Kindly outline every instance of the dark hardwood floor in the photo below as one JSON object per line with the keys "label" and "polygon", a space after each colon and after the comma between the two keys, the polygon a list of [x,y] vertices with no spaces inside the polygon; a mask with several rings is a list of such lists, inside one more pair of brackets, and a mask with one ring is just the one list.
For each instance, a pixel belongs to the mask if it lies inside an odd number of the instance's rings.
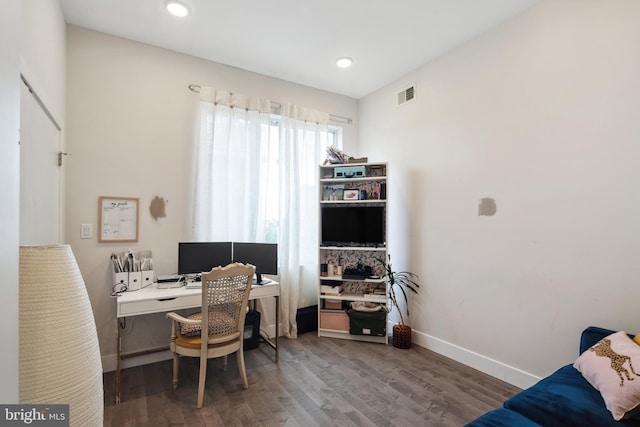
{"label": "dark hardwood floor", "polygon": [[166,361],[122,370],[122,403],[115,406],[115,372],[104,374],[105,401],[104,426],[122,427],[129,426],[312,426],[460,426],[501,404],[520,389],[418,346],[405,350],[383,345],[319,337],[313,331],[299,336],[297,340],[280,339],[280,363],[273,363],[273,350],[265,344],[245,353],[249,385],[248,391],[242,389],[235,356],[230,356],[227,371],[223,370],[222,358],[209,360],[203,409],[196,409],[198,360],[194,358],[182,358],[180,364],[180,384],[175,391],[171,385],[171,361]]}

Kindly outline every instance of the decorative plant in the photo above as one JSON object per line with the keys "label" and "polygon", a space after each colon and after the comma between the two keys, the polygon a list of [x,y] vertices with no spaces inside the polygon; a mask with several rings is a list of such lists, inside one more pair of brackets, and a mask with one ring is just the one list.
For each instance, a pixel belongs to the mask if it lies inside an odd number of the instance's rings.
{"label": "decorative plant", "polygon": [[400,325],[405,325],[403,316],[398,301],[398,295],[396,290],[396,286],[402,294],[407,304],[407,315],[409,315],[408,301],[405,288],[416,294],[418,293],[419,284],[413,279],[415,279],[419,276],[411,272],[405,271],[395,272],[392,267],[390,254],[387,261],[378,257],[377,261],[383,265],[389,286],[389,297],[392,303],[392,308],[396,307],[400,316]]}

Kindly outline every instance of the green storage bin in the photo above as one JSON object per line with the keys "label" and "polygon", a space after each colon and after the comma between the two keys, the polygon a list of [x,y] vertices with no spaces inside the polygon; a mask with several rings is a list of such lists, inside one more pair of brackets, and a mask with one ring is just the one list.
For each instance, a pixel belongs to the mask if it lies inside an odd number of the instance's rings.
{"label": "green storage bin", "polygon": [[349,318],[350,334],[357,335],[382,336],[386,335],[386,311],[369,312],[355,311],[357,310],[349,309],[348,314]]}

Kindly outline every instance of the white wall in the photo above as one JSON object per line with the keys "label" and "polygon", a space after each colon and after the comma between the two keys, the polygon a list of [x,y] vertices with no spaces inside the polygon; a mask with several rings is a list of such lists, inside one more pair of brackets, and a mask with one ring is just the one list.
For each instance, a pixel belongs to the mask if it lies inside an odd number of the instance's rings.
{"label": "white wall", "polygon": [[[61,129],[58,134],[44,115],[41,116],[48,131],[44,131],[28,118],[22,121],[21,126],[34,127],[23,134],[23,141],[27,142],[23,147],[22,162],[30,162],[28,145],[29,141],[43,151],[54,147],[65,153],[66,73],[66,25],[59,1],[22,0],[21,8],[20,72],[53,119]],[[38,228],[29,223],[51,212],[23,212],[21,216],[22,228],[21,243],[25,243],[25,230],[38,230],[58,221],[57,228],[44,234],[49,237],[55,236],[55,240],[45,240],[49,243],[64,243],[64,209],[66,160],[59,170],[59,182],[38,188],[35,194],[43,194],[57,185],[59,191],[51,197],[58,197],[58,215],[49,221],[44,220]],[[35,168],[27,168],[22,171],[22,179],[30,176],[34,178],[49,176],[37,172]],[[21,189],[34,196],[34,188],[23,182]],[[27,233],[26,242],[33,242],[34,234]],[[48,170],[49,175],[58,171]],[[26,206],[36,207],[27,202]],[[37,237],[36,242],[43,243]],[[51,168],[57,167],[52,163]]]}
{"label": "white wall", "polygon": [[20,82],[19,77],[20,67],[19,45],[20,37],[20,0],[4,0],[3,5],[3,12],[0,16],[0,93],[0,147],[2,151],[0,158],[0,181],[4,183],[0,188],[0,199],[7,208],[0,210],[0,273],[4,279],[3,295],[0,299],[0,324],[4,325],[0,338],[5,345],[2,352],[2,360],[0,371],[0,401],[5,404],[18,403],[19,372],[18,332],[19,276],[19,154],[19,142]]}
{"label": "white wall", "polygon": [[22,11],[21,24],[22,29],[20,42],[21,68],[20,72],[29,82],[55,119],[64,129],[66,89],[66,25],[59,1],[23,0],[21,4]]}
{"label": "white wall", "polygon": [[[115,369],[116,340],[115,300],[108,295],[113,285],[109,269],[109,256],[112,252],[126,250],[152,250],[156,273],[165,274],[176,272],[178,242],[189,237],[187,226],[191,171],[191,142],[198,95],[186,89],[191,83],[298,104],[354,119],[354,125],[344,125],[345,146],[353,148],[357,142],[357,100],[317,90],[166,50],[68,25],[67,32],[68,84],[67,101],[67,145],[72,155],[69,160],[67,179],[67,240],[72,245],[85,279],[95,315],[105,370]],[[98,197],[103,195],[140,197],[140,242],[129,244],[97,243]],[[128,319],[124,345],[127,352],[167,346],[170,326],[162,315],[150,315],[142,318]],[[150,201],[157,196],[166,200],[166,217],[154,221],[149,212]],[[83,223],[94,224],[94,239],[80,240],[80,228]]]}
{"label": "white wall", "polygon": [[[590,324],[637,333],[640,329],[638,313],[640,262],[640,194],[635,187],[640,180],[640,122],[637,115],[640,110],[640,2],[629,0],[588,0],[580,1],[543,1],[528,11],[360,101],[360,152],[390,161],[391,254],[399,268],[406,267],[420,275],[422,284],[420,295],[412,300],[412,322],[417,342],[523,387],[577,358],[579,332]],[[395,93],[413,82],[417,83],[417,100],[396,108]],[[498,212],[493,216],[478,216],[477,204],[484,197],[495,198]]]}
{"label": "white wall", "polygon": [[[19,150],[20,108],[20,74],[26,75],[60,122],[64,124],[65,98],[65,80],[64,75],[65,25],[58,1],[44,2],[33,0],[5,0],[0,18],[0,38],[3,42],[0,48],[0,134],[2,153],[0,157],[0,179],[3,183],[0,189],[0,198],[8,209],[0,209],[0,271],[4,279],[3,296],[0,302],[0,323],[4,325],[18,325],[19,287],[19,175],[20,154]],[[0,403],[17,403],[19,392],[19,360],[18,345],[19,339],[17,327],[4,327],[2,334],[2,342],[16,344],[6,346],[3,350],[0,389]]]}

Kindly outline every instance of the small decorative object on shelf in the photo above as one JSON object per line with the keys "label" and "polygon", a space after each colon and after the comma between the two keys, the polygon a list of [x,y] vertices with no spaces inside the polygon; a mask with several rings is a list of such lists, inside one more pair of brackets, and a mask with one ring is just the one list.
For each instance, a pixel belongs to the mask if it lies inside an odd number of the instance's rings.
{"label": "small decorative object on shelf", "polygon": [[345,189],[343,195],[343,200],[357,200],[359,199],[360,191],[357,189]]}
{"label": "small decorative object on shelf", "polygon": [[369,158],[363,157],[357,158],[350,156],[332,145],[326,148],[327,154],[327,159],[324,163],[337,164],[344,164],[353,163],[351,164],[367,163]]}
{"label": "small decorative object on shelf", "polygon": [[348,163],[349,158],[351,158],[347,154],[332,145],[326,148],[327,154],[327,161],[332,164],[339,164]]}
{"label": "small decorative object on shelf", "polygon": [[386,277],[388,284],[389,297],[393,309],[394,306],[398,311],[400,318],[400,323],[393,326],[393,336],[392,340],[393,346],[398,348],[407,349],[411,347],[411,327],[404,322],[404,317],[398,303],[397,289],[401,292],[407,304],[407,316],[409,315],[408,300],[405,288],[417,294],[420,285],[413,280],[419,276],[411,272],[403,271],[397,272],[392,269],[390,254],[386,260],[378,258],[378,262],[384,266],[386,273]]}

